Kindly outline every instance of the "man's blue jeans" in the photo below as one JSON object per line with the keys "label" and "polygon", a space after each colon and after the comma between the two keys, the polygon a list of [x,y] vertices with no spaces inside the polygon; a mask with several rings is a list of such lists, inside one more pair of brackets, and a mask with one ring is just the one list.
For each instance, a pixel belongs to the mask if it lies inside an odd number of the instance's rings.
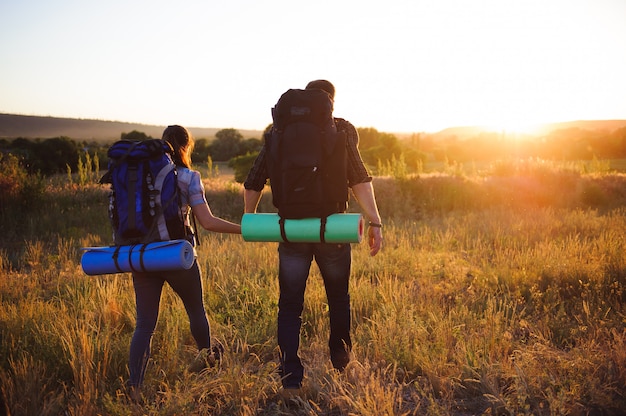
{"label": "man's blue jeans", "polygon": [[281,360],[283,380],[283,386],[287,388],[296,388],[301,386],[304,369],[298,354],[305,290],[312,260],[315,259],[323,279],[329,307],[330,323],[330,332],[329,345],[332,363],[335,368],[342,370],[349,361],[349,352],[351,348],[350,329],[350,300],[348,287],[351,265],[351,244],[295,243],[279,243],[279,277],[280,291],[278,321],[278,342],[281,352]]}

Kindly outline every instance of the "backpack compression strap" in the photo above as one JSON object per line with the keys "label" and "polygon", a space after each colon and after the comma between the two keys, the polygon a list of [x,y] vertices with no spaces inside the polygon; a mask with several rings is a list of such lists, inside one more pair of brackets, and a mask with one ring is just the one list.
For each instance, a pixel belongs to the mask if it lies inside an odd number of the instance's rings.
{"label": "backpack compression strap", "polygon": [[[320,218],[320,242],[322,243],[326,243],[325,239],[325,235],[327,220],[327,216],[323,216],[325,217]],[[285,219],[281,217],[280,219],[279,217],[279,223],[281,236],[284,242],[290,242],[287,237],[286,235],[285,228]]]}
{"label": "backpack compression strap", "polygon": [[[128,255],[128,264],[132,272],[147,272],[145,266],[143,257],[147,244],[140,244],[139,269],[135,268],[132,261],[132,255],[133,251],[137,245],[133,245],[129,248]],[[122,246],[117,246],[114,252],[112,257],[117,271],[120,273],[126,272],[120,267],[119,260],[119,256]]]}
{"label": "backpack compression strap", "polygon": [[[155,181],[155,188],[160,190],[163,186],[163,183],[166,177],[171,171],[175,169],[174,164],[168,164],[161,169],[157,175]],[[165,220],[164,215],[157,215],[157,221],[156,221],[160,238],[163,240],[169,240],[170,238],[169,232]],[[163,201],[162,201],[160,196],[156,198],[156,204],[162,214],[168,209],[170,205],[174,203],[178,203],[174,194],[169,200],[165,201],[165,206],[162,205]]]}
{"label": "backpack compression strap", "polygon": [[[136,244],[138,245],[133,245],[129,248],[128,255],[128,264],[132,272],[147,272],[144,262],[144,256],[145,250],[148,244]],[[132,260],[132,256],[133,250],[138,246],[140,247],[139,252],[139,268],[136,268],[133,264]]]}
{"label": "backpack compression strap", "polygon": [[138,179],[138,169],[136,165],[129,165],[127,179],[128,177],[128,195],[132,195],[134,197],[128,199],[128,228],[132,230],[136,228],[136,201],[134,196],[137,188]]}
{"label": "backpack compression strap", "polygon": [[116,269],[119,273],[122,273],[123,272],[119,264],[118,257],[119,259],[119,254],[121,247],[122,246],[117,246],[117,247],[114,252],[112,258],[113,258]]}
{"label": "backpack compression strap", "polygon": [[320,241],[321,243],[325,243],[325,233],[327,220],[327,216],[323,216],[325,217],[320,218]]}
{"label": "backpack compression strap", "polygon": [[285,219],[281,217],[280,216],[279,223],[281,236],[284,242],[290,242],[287,238],[285,230]]}

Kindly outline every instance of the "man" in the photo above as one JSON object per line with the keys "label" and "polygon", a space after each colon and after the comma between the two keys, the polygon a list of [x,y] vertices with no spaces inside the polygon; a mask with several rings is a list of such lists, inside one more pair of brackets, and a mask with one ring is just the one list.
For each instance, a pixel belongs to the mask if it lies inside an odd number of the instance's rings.
{"label": "man", "polygon": [[[278,250],[279,254],[279,280],[280,290],[278,320],[278,342],[281,353],[282,384],[285,391],[298,391],[302,385],[304,369],[298,354],[305,288],[312,260],[315,259],[323,279],[329,304],[330,326],[329,348],[333,367],[340,371],[344,370],[350,359],[351,344],[350,331],[350,299],[348,289],[351,264],[351,244],[301,243],[280,242]],[[377,255],[382,245],[382,225],[371,180],[358,151],[358,132],[350,122],[340,118],[335,118],[337,130],[346,133],[346,149],[347,183],[368,220],[367,238],[371,256]],[[244,184],[245,213],[255,213],[268,177],[268,157],[265,145],[261,150]],[[322,89],[334,100],[335,90],[333,84],[325,80],[316,80],[309,83],[305,89]]]}

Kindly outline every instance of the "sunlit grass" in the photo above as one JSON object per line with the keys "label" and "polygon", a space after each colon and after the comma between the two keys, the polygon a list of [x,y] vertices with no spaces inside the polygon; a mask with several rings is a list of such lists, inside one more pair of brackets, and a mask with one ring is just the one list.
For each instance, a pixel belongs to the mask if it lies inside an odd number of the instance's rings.
{"label": "sunlit grass", "polygon": [[[301,351],[307,372],[303,397],[292,404],[278,398],[276,319],[278,293],[276,243],[244,243],[239,236],[223,236],[202,231],[198,259],[203,274],[204,296],[213,335],[228,351],[221,366],[196,375],[186,370],[195,353],[184,308],[170,288],[165,289],[144,391],[146,404],[142,407],[130,404],[125,387],[128,349],[134,326],[134,296],[129,274],[86,277],[79,268],[80,247],[110,243],[106,214],[106,190],[92,185],[82,187],[58,185],[48,188],[47,207],[19,223],[23,224],[21,238],[1,239],[0,320],[0,402],[10,415],[230,414],[235,415],[344,414],[377,415],[415,414],[454,415],[481,414],[620,414],[626,407],[623,389],[626,383],[626,253],[623,177],[615,174],[588,173],[538,165],[506,175],[472,176],[441,173],[374,180],[384,223],[385,249],[372,259],[364,245],[354,245],[351,286],[354,360],[343,375],[332,370],[327,351],[328,324],[326,299],[319,272],[313,267],[307,290]],[[241,186],[223,178],[206,179],[207,196],[215,212],[238,221],[242,211]],[[593,198],[584,196],[591,185],[596,188]]]}

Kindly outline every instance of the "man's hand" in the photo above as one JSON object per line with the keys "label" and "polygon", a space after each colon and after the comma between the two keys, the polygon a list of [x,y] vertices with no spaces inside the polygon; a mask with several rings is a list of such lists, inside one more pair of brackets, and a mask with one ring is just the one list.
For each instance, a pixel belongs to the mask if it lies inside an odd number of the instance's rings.
{"label": "man's hand", "polygon": [[370,256],[375,256],[379,252],[382,247],[382,242],[383,240],[381,227],[376,227],[368,226],[368,242],[370,250]]}

